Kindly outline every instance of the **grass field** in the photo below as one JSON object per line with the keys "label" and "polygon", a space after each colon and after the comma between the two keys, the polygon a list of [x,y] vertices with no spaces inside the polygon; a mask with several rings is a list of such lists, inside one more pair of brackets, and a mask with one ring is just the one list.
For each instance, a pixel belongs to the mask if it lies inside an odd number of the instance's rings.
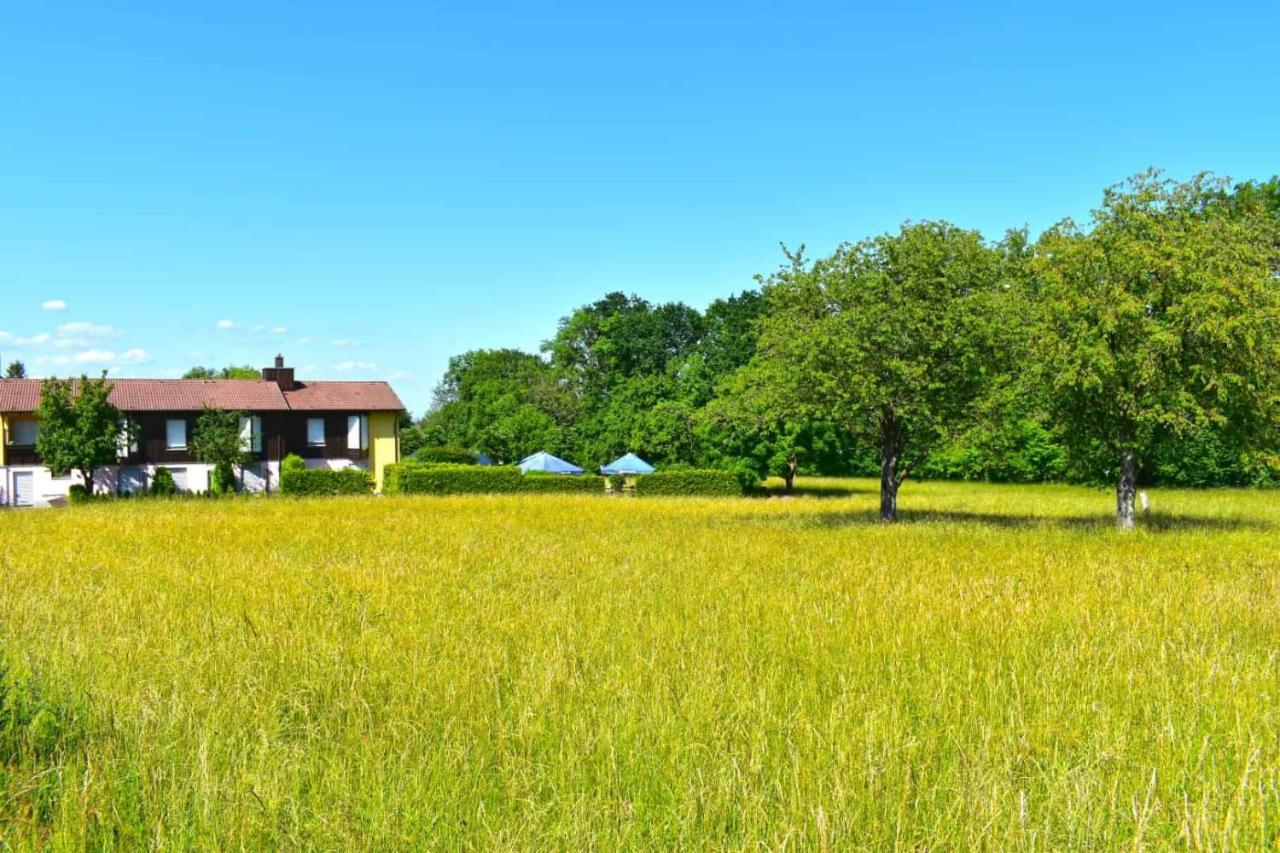
{"label": "grass field", "polygon": [[0,838],[12,846],[569,848],[1074,848],[1275,846],[1280,822],[1280,493],[1155,491],[1152,519],[1132,535],[1110,529],[1111,493],[1077,488],[908,483],[902,494],[903,525],[878,526],[872,482],[823,483],[826,498],[642,500],[550,496],[132,503],[0,515]]}

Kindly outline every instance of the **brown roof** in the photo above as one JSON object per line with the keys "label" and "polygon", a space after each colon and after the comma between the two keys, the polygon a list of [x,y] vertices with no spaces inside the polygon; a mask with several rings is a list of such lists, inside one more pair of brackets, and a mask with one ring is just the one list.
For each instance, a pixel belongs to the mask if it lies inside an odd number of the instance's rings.
{"label": "brown roof", "polygon": [[406,408],[387,382],[375,381],[317,381],[313,382],[298,382],[293,390],[283,392],[290,410],[334,410],[399,411]]}
{"label": "brown roof", "polygon": [[[287,411],[291,409],[369,411],[399,411],[405,407],[386,382],[321,382],[301,384],[296,391],[282,392],[275,382],[258,380],[201,380],[113,379],[110,402],[124,412],[161,411],[198,411],[205,407],[247,411]],[[42,381],[38,379],[2,379],[0,383],[0,412],[32,412],[38,405]]]}

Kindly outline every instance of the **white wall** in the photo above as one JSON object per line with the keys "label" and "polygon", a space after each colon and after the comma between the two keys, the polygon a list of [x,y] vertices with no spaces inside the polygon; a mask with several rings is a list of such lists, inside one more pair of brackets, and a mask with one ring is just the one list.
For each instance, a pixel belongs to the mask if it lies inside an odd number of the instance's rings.
{"label": "white wall", "polygon": [[[36,506],[58,505],[65,501],[73,484],[81,483],[82,479],[77,472],[61,478],[54,478],[46,468],[37,466],[0,466],[0,507],[9,507],[13,493],[12,478],[13,472],[31,472],[33,476],[33,487]],[[171,464],[165,467],[186,469],[188,489],[195,491],[207,490],[210,474],[213,466],[200,463]],[[116,494],[120,466],[108,466],[96,471],[94,476],[95,494]],[[270,460],[264,466],[268,475],[267,487],[272,493],[279,490],[279,463]],[[146,476],[146,484],[150,486],[157,465],[122,466],[141,469]]]}

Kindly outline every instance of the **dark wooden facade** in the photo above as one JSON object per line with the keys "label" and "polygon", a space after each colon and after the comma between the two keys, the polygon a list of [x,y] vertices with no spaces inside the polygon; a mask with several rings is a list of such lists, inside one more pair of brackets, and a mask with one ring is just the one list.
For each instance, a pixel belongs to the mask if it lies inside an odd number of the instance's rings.
{"label": "dark wooden facade", "polygon": [[[258,413],[262,426],[262,450],[254,456],[258,461],[278,461],[291,452],[307,459],[345,459],[355,461],[368,460],[369,450],[348,447],[348,415],[368,413],[287,411]],[[137,431],[137,451],[117,461],[121,465],[175,465],[196,463],[190,447],[199,413],[187,412],[142,412],[125,415],[135,424]],[[6,445],[5,460],[7,465],[42,465],[34,446]],[[168,449],[167,444],[167,421],[177,419],[186,420],[186,449]],[[307,421],[312,418],[323,418],[325,423],[325,442],[322,447],[307,444]]]}

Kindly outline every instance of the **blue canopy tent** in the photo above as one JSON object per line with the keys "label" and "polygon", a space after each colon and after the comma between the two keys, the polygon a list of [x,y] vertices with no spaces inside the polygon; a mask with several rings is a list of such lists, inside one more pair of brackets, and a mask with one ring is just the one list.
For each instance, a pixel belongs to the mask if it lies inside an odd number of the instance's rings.
{"label": "blue canopy tent", "polygon": [[560,474],[580,474],[585,473],[583,469],[545,452],[537,452],[516,464],[524,474],[533,471]]}
{"label": "blue canopy tent", "polygon": [[654,473],[655,468],[633,453],[629,452],[599,469],[601,473],[607,475],[637,475]]}

